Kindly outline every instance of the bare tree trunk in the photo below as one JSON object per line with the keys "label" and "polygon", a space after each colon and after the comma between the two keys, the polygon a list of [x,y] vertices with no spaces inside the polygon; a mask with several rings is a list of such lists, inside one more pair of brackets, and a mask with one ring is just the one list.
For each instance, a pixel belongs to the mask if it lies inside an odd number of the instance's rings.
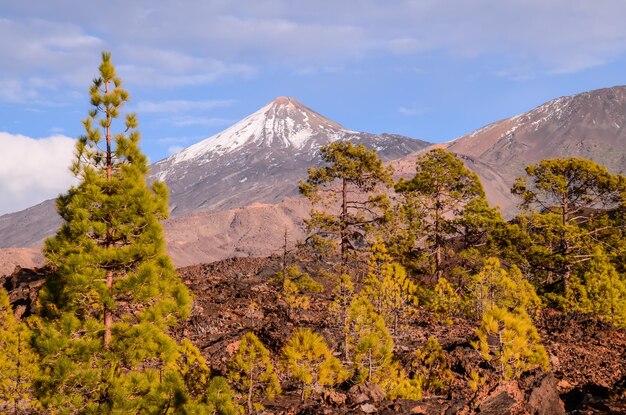
{"label": "bare tree trunk", "polygon": [[347,202],[347,182],[345,178],[342,181],[342,211],[340,223],[341,229],[340,228],[341,236],[341,260],[343,266],[347,265],[348,239],[347,224],[348,211]]}
{"label": "bare tree trunk", "polygon": [[250,383],[250,384],[248,392],[247,402],[248,412],[249,414],[253,414],[254,413],[253,402],[252,404],[253,388],[253,382],[251,378]]}
{"label": "bare tree trunk", "polygon": [[18,403],[20,395],[21,377],[21,356],[22,352],[21,341],[21,332],[18,331],[17,334],[18,345],[17,352],[17,360],[16,364],[17,374],[14,397],[14,415],[18,415]]}
{"label": "bare tree trunk", "polygon": [[435,283],[439,280],[441,272],[442,256],[442,246],[441,235],[440,237],[441,232],[440,215],[441,203],[438,195],[437,195],[435,207],[435,271]]}
{"label": "bare tree trunk", "polygon": [[282,289],[284,292],[287,276],[286,272],[287,266],[287,258],[288,252],[287,248],[288,238],[287,228],[285,228],[284,233],[283,257],[282,260]]}
{"label": "bare tree trunk", "polygon": [[[112,154],[111,143],[112,139],[110,126],[111,116],[107,108],[106,116],[107,120],[106,129],[106,165],[107,181],[111,182],[112,174]],[[104,349],[109,351],[111,340],[111,331],[113,320],[112,309],[111,311],[107,305],[104,305],[103,315],[104,325]],[[106,285],[108,293],[110,293],[113,285],[113,271],[109,269],[106,276]],[[110,227],[110,219],[107,222],[107,248],[112,242],[112,230]],[[105,84],[105,93],[108,94],[109,90],[109,85],[107,81]]]}

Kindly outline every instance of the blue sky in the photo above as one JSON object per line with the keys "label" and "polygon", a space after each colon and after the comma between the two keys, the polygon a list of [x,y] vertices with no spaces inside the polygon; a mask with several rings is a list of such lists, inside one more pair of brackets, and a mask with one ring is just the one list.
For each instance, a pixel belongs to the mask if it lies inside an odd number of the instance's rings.
{"label": "blue sky", "polygon": [[[69,0],[0,0],[0,142],[4,150],[0,154],[0,214],[16,210],[56,195],[71,183],[65,166],[71,157],[72,139],[81,133],[81,122],[88,109],[87,89],[96,72],[101,50],[109,50],[132,99],[129,109],[139,112],[144,150],[153,162],[224,129],[278,96],[288,95],[352,130],[396,133],[435,142],[447,141],[498,119],[518,114],[555,97],[626,83],[626,2],[622,0],[405,0],[303,1],[297,0],[183,1],[113,0],[103,3]],[[32,171],[45,168],[44,178]],[[53,151],[68,155],[49,158]]]}

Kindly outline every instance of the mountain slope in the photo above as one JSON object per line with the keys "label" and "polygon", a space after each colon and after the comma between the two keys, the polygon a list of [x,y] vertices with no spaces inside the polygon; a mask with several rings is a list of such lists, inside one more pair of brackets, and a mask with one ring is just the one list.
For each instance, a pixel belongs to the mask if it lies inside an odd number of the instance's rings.
{"label": "mountain slope", "polygon": [[320,162],[318,151],[320,147],[334,141],[346,140],[377,149],[383,159],[393,159],[426,147],[429,143],[400,136],[387,134],[379,135],[350,131],[306,107],[293,98],[280,97],[226,130],[152,165],[153,177],[166,181],[172,193],[170,201],[174,216],[200,211],[229,209],[254,203],[277,203],[285,198],[297,195],[297,182],[306,176],[306,168]]}
{"label": "mountain slope", "polygon": [[[398,158],[428,146],[426,142],[397,135],[385,134],[378,135],[351,131],[306,107],[293,98],[280,97],[231,127],[151,166],[151,179],[163,179],[171,189],[170,204],[173,219],[197,212],[228,210],[256,203],[275,204],[286,198],[297,196],[298,181],[306,177],[307,167],[321,163],[318,151],[323,145],[339,140],[346,140],[376,149],[383,158],[388,160]],[[16,213],[0,216],[0,248],[31,246],[41,243],[45,237],[52,235],[61,223],[54,206],[54,201],[46,201],[34,207]]]}
{"label": "mountain slope", "polygon": [[489,201],[500,206],[506,214],[513,212],[516,201],[509,192],[515,178],[524,175],[524,167],[548,158],[579,157],[590,159],[604,165],[613,173],[625,173],[626,166],[626,86],[615,87],[591,91],[572,96],[558,98],[520,115],[490,124],[470,134],[465,135],[447,144],[447,149],[463,158],[467,166],[478,174],[483,182]]}

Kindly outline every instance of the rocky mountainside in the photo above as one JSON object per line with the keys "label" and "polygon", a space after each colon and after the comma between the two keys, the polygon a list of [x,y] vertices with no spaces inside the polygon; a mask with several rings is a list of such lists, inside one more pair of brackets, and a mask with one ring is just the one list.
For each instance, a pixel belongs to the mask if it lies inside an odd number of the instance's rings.
{"label": "rocky mountainside", "polygon": [[[318,151],[320,147],[333,141],[344,140],[363,144],[369,148],[375,148],[384,160],[395,159],[429,146],[427,142],[391,134],[373,134],[351,131],[306,107],[293,98],[280,97],[221,133],[217,134],[152,165],[150,178],[164,180],[171,190],[170,201],[173,219],[195,212],[220,211],[237,208],[257,203],[278,203],[286,198],[296,196],[299,180],[306,177],[307,168],[320,162]],[[39,244],[48,236],[52,235],[60,223],[52,201],[47,201],[20,212],[0,216],[0,248],[32,246]],[[210,257],[203,260],[218,259]]]}
{"label": "rocky mountainside", "polygon": [[[349,382],[305,403],[301,402],[299,389],[282,377],[284,393],[274,401],[265,403],[268,413],[281,414],[454,414],[623,414],[626,409],[626,333],[589,316],[563,314],[553,310],[544,310],[537,320],[537,327],[550,358],[551,372],[530,372],[517,380],[499,381],[470,344],[475,338],[475,321],[456,316],[452,324],[443,324],[426,309],[411,315],[401,333],[394,337],[395,353],[406,370],[410,371],[414,351],[424,346],[429,337],[436,337],[442,345],[453,378],[447,393],[436,395],[425,393],[421,401],[385,400],[380,388],[373,386],[353,386]],[[175,331],[176,338],[187,338],[197,345],[210,364],[212,373],[223,376],[228,373],[227,363],[237,349],[239,340],[248,331],[255,332],[276,359],[293,330],[298,327],[309,327],[324,336],[335,350],[340,349],[341,329],[332,307],[333,297],[330,293],[311,294],[314,300],[307,310],[293,310],[279,295],[279,284],[271,279],[281,268],[281,257],[236,258],[179,269],[179,273],[194,296],[194,305],[190,316]],[[33,270],[23,269],[5,277],[0,277],[0,285],[8,290],[11,302],[18,317],[37,312],[37,295],[47,275],[46,269]],[[484,382],[474,392],[469,385],[470,372],[478,370],[485,375]],[[299,264],[307,271],[315,272],[319,264]]]}
{"label": "rocky mountainside", "polygon": [[528,112],[490,124],[470,134],[465,135],[447,144],[447,149],[463,158],[467,166],[478,174],[483,182],[490,202],[499,205],[505,213],[511,212],[516,202],[510,194],[510,188],[515,178],[523,175],[525,167],[547,158],[570,157],[580,157],[590,159],[604,165],[613,173],[626,173],[626,86],[615,87],[591,91],[576,95],[558,98],[542,105]]}
{"label": "rocky mountainside", "polygon": [[426,147],[429,143],[401,136],[386,134],[378,135],[351,131],[306,107],[294,98],[279,97],[261,109],[224,131],[154,164],[151,169],[153,177],[163,180],[169,185],[171,192],[171,205],[174,216],[179,216],[187,213],[208,210],[214,211],[244,206],[255,202],[276,203],[287,197],[297,196],[297,180],[306,177],[307,168],[320,162],[318,151],[320,147],[334,141],[343,140],[363,144],[369,148],[375,148],[383,159],[395,159]]}
{"label": "rocky mountainside", "polygon": [[[307,167],[318,162],[315,149],[330,141],[344,139],[363,143],[378,150],[395,168],[399,176],[410,177],[414,173],[415,160],[421,152],[429,148],[426,143],[398,136],[357,133],[348,130],[307,108],[292,98],[279,98],[234,126],[217,135],[153,165],[153,176],[164,179],[172,190],[173,218],[165,224],[170,252],[177,266],[213,261],[236,255],[269,255],[281,246],[282,234],[286,228],[293,241],[302,235],[301,223],[308,211],[306,201],[287,198],[296,194],[296,180],[305,176]],[[449,143],[437,144],[461,156],[468,167],[480,176],[490,202],[501,207],[506,214],[511,215],[516,203],[509,190],[515,178],[523,174],[524,167],[546,158],[575,156],[589,158],[607,166],[615,174],[626,170],[626,87],[614,87],[556,99],[523,114],[493,123]],[[0,247],[20,247],[37,245],[57,228],[59,220],[50,201],[20,212],[0,217]],[[19,251],[19,255],[30,260],[34,258],[32,252]],[[38,265],[31,261],[24,265]]]}

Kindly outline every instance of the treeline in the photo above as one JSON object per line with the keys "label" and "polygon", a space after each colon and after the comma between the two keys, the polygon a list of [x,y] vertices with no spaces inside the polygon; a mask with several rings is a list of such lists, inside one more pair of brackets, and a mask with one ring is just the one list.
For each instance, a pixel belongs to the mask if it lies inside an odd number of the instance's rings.
{"label": "treeline", "polygon": [[[528,290],[534,290],[541,298],[541,304],[568,312],[590,313],[619,327],[626,327],[625,239],[626,177],[611,174],[602,166],[592,161],[578,158],[548,159],[526,168],[526,176],[517,179],[510,192],[519,198],[518,213],[512,220],[505,220],[499,209],[489,206],[479,176],[465,168],[462,160],[442,149],[434,149],[417,158],[415,177],[393,182],[391,167],[385,167],[375,153],[360,145],[344,142],[331,144],[321,150],[327,166],[309,169],[309,179],[300,183],[300,190],[315,205],[306,223],[310,233],[305,245],[322,259],[332,261],[333,255],[340,257],[338,269],[355,269],[354,265],[376,256],[382,244],[395,266],[408,272],[410,279],[427,290],[456,292],[462,302],[475,290],[476,276],[491,269],[510,274]],[[432,303],[433,292],[420,299]]]}
{"label": "treeline", "polygon": [[542,308],[551,307],[567,312],[590,313],[619,327],[626,327],[626,280],[624,272],[626,179],[586,159],[548,159],[526,169],[527,177],[518,179],[511,191],[520,197],[520,214],[508,221],[487,203],[481,183],[454,155],[438,148],[419,157],[413,179],[394,182],[392,169],[385,167],[374,151],[344,141],[322,147],[323,167],[310,167],[308,178],[300,183],[300,190],[315,206],[306,222],[308,237],[291,253],[285,243],[282,269],[274,278],[281,302],[295,314],[305,311],[319,292],[331,300],[332,328],[339,338],[326,338],[309,327],[295,328],[277,356],[272,354],[253,332],[240,339],[224,376],[215,376],[197,347],[188,340],[175,341],[171,329],[190,314],[193,300],[168,258],[160,221],[168,216],[167,189],[163,183],[146,184],[147,160],[138,148],[139,136],[135,115],[127,115],[123,127],[114,125],[128,97],[106,52],[89,93],[93,109],[84,123],[85,134],[79,138],[72,170],[79,183],[58,199],[57,208],[64,222],[56,235],[46,241],[44,251],[51,274],[39,295],[37,315],[20,322],[14,318],[6,292],[0,291],[0,412],[11,414],[235,414],[260,412],[263,403],[281,394],[281,384],[297,385],[301,400],[316,398],[337,385],[376,384],[388,399],[419,399],[424,394],[446,393],[454,377],[446,353],[435,337],[403,359],[393,350],[417,314],[430,313],[444,326],[462,318],[473,323],[472,344],[486,365],[464,375],[467,387],[477,391],[490,375],[509,381],[530,370],[549,370],[548,358],[534,323]]}

